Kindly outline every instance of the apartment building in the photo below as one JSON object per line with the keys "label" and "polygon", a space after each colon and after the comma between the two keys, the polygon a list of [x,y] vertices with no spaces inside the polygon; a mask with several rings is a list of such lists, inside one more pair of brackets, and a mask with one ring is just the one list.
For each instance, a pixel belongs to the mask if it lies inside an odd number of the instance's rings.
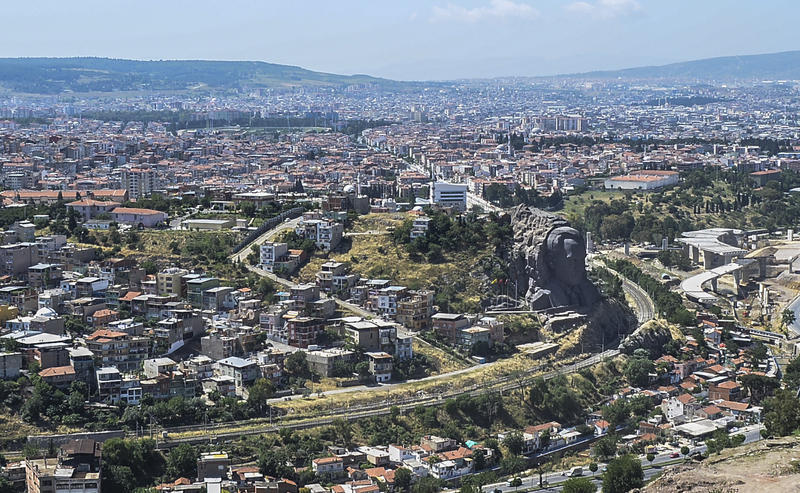
{"label": "apartment building", "polygon": [[412,228],[410,232],[410,238],[415,239],[419,237],[423,237],[427,236],[429,225],[431,219],[426,216],[420,216],[422,217],[415,218],[412,224]]}
{"label": "apartment building", "polygon": [[288,243],[272,242],[267,242],[260,246],[260,262],[261,268],[269,272],[283,271],[292,272],[294,268],[289,269],[287,264],[288,256]]}
{"label": "apartment building", "polygon": [[123,332],[117,332],[105,329],[96,331],[86,338],[87,347],[100,361],[103,366],[114,366],[123,372],[139,370],[144,360],[148,357],[148,353],[151,342],[149,338],[141,336],[132,336]]}
{"label": "apartment building", "polygon": [[161,271],[156,274],[157,294],[161,296],[170,295],[174,295],[182,298],[186,293],[186,286],[183,280],[183,276],[190,273],[188,270],[174,267]]}
{"label": "apartment building", "polygon": [[23,359],[22,353],[16,352],[0,352],[0,379],[15,379],[19,377]]}
{"label": "apartment building", "polygon": [[369,363],[369,368],[370,374],[374,377],[376,382],[388,382],[391,378],[393,366],[393,356],[385,352],[369,352],[366,353]]}
{"label": "apartment building", "polygon": [[433,310],[434,292],[427,290],[420,290],[418,291],[410,291],[408,296],[398,301],[395,319],[399,323],[410,330],[417,331],[426,329],[430,327]]}
{"label": "apartment building", "polygon": [[322,264],[320,271],[316,273],[316,283],[319,288],[326,292],[344,292],[356,284],[359,278],[356,274],[347,274],[347,265],[341,262],[329,261]]}
{"label": "apartment building", "polygon": [[470,324],[469,320],[462,314],[438,313],[432,316],[432,326],[434,331],[450,343],[455,345],[458,341],[460,329],[467,328]]}
{"label": "apartment building", "polygon": [[324,324],[323,320],[316,318],[299,316],[287,320],[287,327],[288,344],[300,348],[306,348],[316,343],[316,339],[319,334],[323,332],[324,328]]}
{"label": "apartment building", "polygon": [[38,247],[36,243],[15,243],[17,244],[4,245],[0,246],[0,275],[8,275],[21,278],[26,276],[29,268],[39,262]]}
{"label": "apartment building", "polygon": [[314,241],[317,247],[322,250],[327,251],[337,247],[343,237],[343,225],[337,222],[333,222],[323,219],[307,219],[304,217],[298,224],[295,229],[295,233],[299,236],[305,239]]}
{"label": "apartment building", "polygon": [[393,318],[397,315],[398,305],[399,301],[403,299],[407,292],[407,288],[403,286],[389,286],[380,290],[369,299],[369,308],[387,317]]}
{"label": "apartment building", "polygon": [[121,170],[121,179],[122,185],[131,199],[136,199],[150,196],[151,193],[158,188],[158,178],[155,170],[144,168],[130,168]]}
{"label": "apartment building", "polygon": [[242,395],[244,388],[252,384],[260,376],[260,370],[257,362],[250,360],[246,360],[239,357],[229,357],[217,362],[217,374],[220,376],[225,376],[233,378],[236,386],[237,395]]}
{"label": "apartment building", "polygon": [[190,279],[186,281],[187,296],[187,301],[195,308],[201,308],[203,303],[203,292],[209,289],[219,287],[220,285],[220,280],[216,278],[206,277],[198,277],[200,278]]}

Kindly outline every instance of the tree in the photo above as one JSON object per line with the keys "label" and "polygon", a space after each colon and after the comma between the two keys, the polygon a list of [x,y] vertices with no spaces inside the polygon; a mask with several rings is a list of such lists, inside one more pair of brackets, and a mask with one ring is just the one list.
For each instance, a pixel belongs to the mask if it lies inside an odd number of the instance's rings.
{"label": "tree", "polygon": [[287,463],[288,458],[285,450],[278,450],[268,449],[261,452],[258,460],[259,470],[264,475],[281,478],[282,477],[290,478],[294,476],[294,472],[293,468],[288,466]]}
{"label": "tree", "polygon": [[284,364],[285,369],[289,375],[302,378],[307,378],[310,374],[308,363],[306,357],[306,353],[303,351],[295,351],[286,358]]}
{"label": "tree", "polygon": [[524,446],[524,440],[521,434],[516,432],[512,432],[507,435],[503,441],[503,444],[506,448],[510,454],[517,456],[521,454]]}
{"label": "tree", "polygon": [[648,453],[646,456],[647,461],[650,463],[651,463],[654,461],[655,457],[656,456],[652,453]]}
{"label": "tree", "polygon": [[781,322],[784,327],[788,327],[788,326],[793,324],[796,320],[796,314],[792,310],[788,309],[784,309],[781,314]]}
{"label": "tree", "polygon": [[402,467],[395,470],[395,477],[394,482],[395,490],[403,493],[407,493],[410,491],[412,480],[412,474],[410,470],[406,468]]}
{"label": "tree", "polygon": [[525,469],[525,463],[524,459],[518,456],[508,456],[501,459],[500,464],[500,473],[504,475],[508,475],[516,473]]}
{"label": "tree", "polygon": [[199,454],[196,448],[189,444],[183,443],[172,449],[167,457],[167,475],[171,478],[185,477],[191,479],[197,477],[197,461]]}
{"label": "tree", "polygon": [[800,355],[791,361],[786,367],[784,371],[783,381],[788,388],[794,389],[798,389],[800,386]]}
{"label": "tree", "polygon": [[425,477],[421,478],[414,484],[412,491],[414,493],[436,493],[441,490],[441,482],[437,479],[430,476]]}
{"label": "tree", "polygon": [[355,365],[355,369],[361,382],[367,381],[371,379],[371,375],[369,366],[369,362],[365,361],[361,361]]}
{"label": "tree", "polygon": [[588,467],[589,467],[589,470],[593,473],[597,471],[598,469],[598,464],[595,462],[591,462]]}
{"label": "tree", "polygon": [[13,484],[9,480],[4,477],[0,476],[0,493],[15,493],[18,491]]}
{"label": "tree", "polygon": [[625,369],[625,375],[631,385],[639,387],[645,387],[649,382],[649,376],[654,370],[654,364],[651,360],[642,358],[633,358],[627,362]]}
{"label": "tree", "polygon": [[778,389],[773,397],[766,399],[764,404],[765,416],[764,422],[768,433],[772,435],[783,436],[791,434],[800,427],[800,400],[796,397],[796,393],[792,391],[784,389]]}
{"label": "tree", "polygon": [[41,458],[42,454],[40,448],[32,442],[26,442],[23,448],[22,454],[25,459],[30,459]]}
{"label": "tree", "polygon": [[597,489],[590,479],[581,477],[577,477],[575,478],[571,478],[563,482],[562,493],[594,493]]}
{"label": "tree", "polygon": [[104,490],[124,493],[128,493],[132,492],[136,486],[136,480],[130,467],[121,465],[108,465],[104,464],[102,472],[103,473],[102,484]]}
{"label": "tree", "polygon": [[612,435],[607,435],[597,441],[594,446],[594,451],[595,455],[604,460],[615,456],[617,449],[617,443],[616,436]]}
{"label": "tree", "polygon": [[335,418],[332,423],[332,425],[336,435],[339,439],[343,446],[347,448],[351,445],[352,441],[352,428],[351,424],[348,420],[341,418]]}
{"label": "tree", "polygon": [[685,457],[686,456],[689,454],[690,450],[687,446],[682,446],[680,450],[681,455]]}
{"label": "tree", "polygon": [[251,409],[257,411],[258,414],[263,414],[264,410],[267,406],[267,400],[274,395],[275,389],[272,382],[264,378],[258,378],[248,390],[247,406]]}
{"label": "tree", "polygon": [[486,455],[486,450],[482,449],[483,448],[479,448],[474,450],[472,458],[473,458],[473,471],[480,471],[484,470],[487,466]]}
{"label": "tree", "polygon": [[603,493],[626,493],[631,490],[643,486],[643,481],[644,475],[640,461],[632,455],[624,455],[609,462],[607,469],[603,476],[603,485],[602,489]]}
{"label": "tree", "polygon": [[545,450],[550,446],[551,440],[551,430],[548,428],[540,433],[539,440],[539,445],[540,449]]}

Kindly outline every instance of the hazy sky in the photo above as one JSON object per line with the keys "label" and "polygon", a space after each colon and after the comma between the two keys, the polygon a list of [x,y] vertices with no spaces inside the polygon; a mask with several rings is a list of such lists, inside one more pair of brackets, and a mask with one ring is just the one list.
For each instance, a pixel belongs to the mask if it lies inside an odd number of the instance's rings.
{"label": "hazy sky", "polygon": [[800,3],[796,0],[438,0],[305,0],[262,1],[228,0],[213,1],[199,0],[76,0],[28,1],[4,0],[0,9],[4,20],[0,35],[0,56],[99,56],[142,59],[191,59],[260,60],[343,74],[361,73],[398,79],[440,79],[518,75],[541,75],[658,64],[715,56],[761,53],[800,49],[797,21],[800,17]]}

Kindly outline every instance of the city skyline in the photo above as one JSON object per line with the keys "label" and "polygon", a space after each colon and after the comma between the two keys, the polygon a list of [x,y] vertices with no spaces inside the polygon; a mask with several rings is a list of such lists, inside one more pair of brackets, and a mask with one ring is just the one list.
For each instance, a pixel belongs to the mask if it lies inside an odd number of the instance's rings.
{"label": "city skyline", "polygon": [[[664,3],[633,0],[544,1],[507,0],[478,0],[470,1],[430,2],[414,1],[376,7],[365,2],[315,3],[313,8],[271,3],[233,2],[220,9],[213,2],[173,3],[144,2],[134,11],[122,5],[88,1],[31,8],[31,3],[15,3],[5,6],[9,19],[16,19],[0,35],[4,56],[93,56],[152,60],[163,59],[252,60],[299,66],[313,70],[341,74],[363,74],[400,80],[426,80],[551,75],[664,64],[712,57],[777,52],[800,48],[792,37],[791,20],[799,6],[785,0],[762,5],[740,2],[676,2]],[[127,29],[114,21],[125,16]]]}

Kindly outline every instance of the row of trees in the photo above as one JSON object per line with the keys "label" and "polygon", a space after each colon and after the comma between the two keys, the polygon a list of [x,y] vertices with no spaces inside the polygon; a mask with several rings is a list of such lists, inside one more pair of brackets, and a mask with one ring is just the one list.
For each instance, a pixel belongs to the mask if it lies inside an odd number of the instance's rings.
{"label": "row of trees", "polygon": [[535,189],[527,189],[518,184],[514,184],[513,190],[504,184],[494,183],[484,189],[484,197],[487,201],[504,208],[510,208],[521,204],[549,210],[561,208],[563,204],[563,197],[559,191],[547,196],[540,195]]}
{"label": "row of trees", "polygon": [[606,264],[612,269],[616,271],[638,285],[647,292],[653,301],[657,311],[663,314],[669,322],[684,325],[693,325],[696,321],[696,317],[683,306],[680,295],[670,290],[660,282],[652,277],[646,274],[634,264],[627,260],[621,259],[606,259]]}

